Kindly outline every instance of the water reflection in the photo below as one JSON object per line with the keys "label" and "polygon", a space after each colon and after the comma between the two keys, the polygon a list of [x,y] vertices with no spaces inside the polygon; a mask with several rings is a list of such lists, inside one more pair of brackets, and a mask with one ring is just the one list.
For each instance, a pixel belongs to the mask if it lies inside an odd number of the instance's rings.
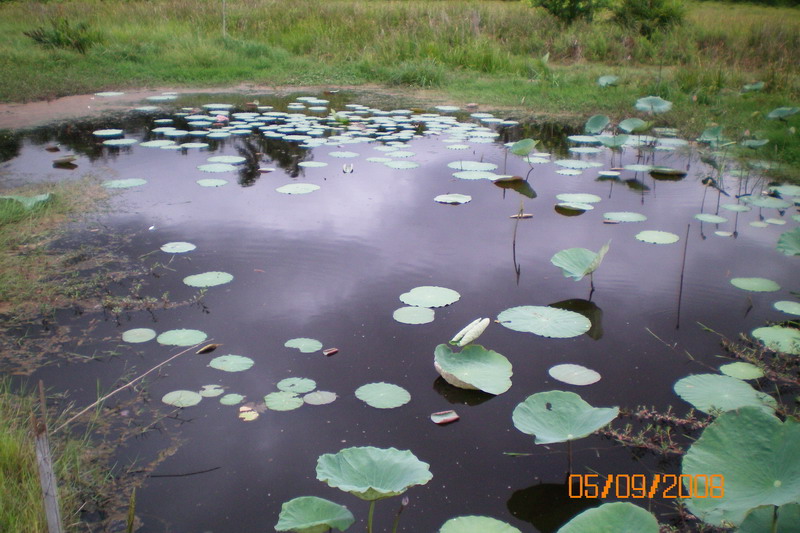
{"label": "water reflection", "polygon": [[[515,491],[507,503],[507,507],[513,516],[519,519],[530,523],[541,533],[552,533],[556,531],[574,517],[587,509],[601,505],[603,501],[597,498],[570,498],[570,487],[566,484],[544,483]],[[580,493],[579,487],[576,492]]]}
{"label": "water reflection", "polygon": [[595,340],[601,339],[603,335],[603,328],[602,321],[603,313],[602,309],[593,302],[589,300],[579,299],[569,299],[549,304],[550,307],[554,307],[579,313],[591,321],[591,328],[585,334]]}
{"label": "water reflection", "polygon": [[474,406],[482,404],[494,398],[494,395],[478,390],[469,390],[461,388],[448,384],[441,376],[433,382],[433,389],[442,397],[450,403],[463,405]]}

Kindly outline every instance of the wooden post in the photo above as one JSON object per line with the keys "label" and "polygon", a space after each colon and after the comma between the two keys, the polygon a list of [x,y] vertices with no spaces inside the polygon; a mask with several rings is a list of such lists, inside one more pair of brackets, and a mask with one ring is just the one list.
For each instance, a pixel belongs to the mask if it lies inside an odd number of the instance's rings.
{"label": "wooden post", "polygon": [[53,467],[49,444],[46,419],[46,405],[44,393],[43,382],[39,380],[39,391],[41,407],[40,418],[33,414],[33,420],[35,443],[35,449],[46,517],[49,533],[63,533],[57,490],[57,482]]}

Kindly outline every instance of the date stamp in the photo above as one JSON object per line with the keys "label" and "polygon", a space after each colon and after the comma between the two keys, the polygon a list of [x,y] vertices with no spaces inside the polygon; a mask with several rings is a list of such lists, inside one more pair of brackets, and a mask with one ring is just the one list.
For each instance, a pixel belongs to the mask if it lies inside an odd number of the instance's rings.
{"label": "date stamp", "polygon": [[642,474],[612,474],[604,476],[597,474],[574,474],[569,476],[569,498],[595,498],[604,499],[608,497],[613,497],[621,499],[632,498],[723,498],[725,493],[724,486],[724,476],[719,474],[709,475],[700,474],[696,475],[656,474],[649,476]]}

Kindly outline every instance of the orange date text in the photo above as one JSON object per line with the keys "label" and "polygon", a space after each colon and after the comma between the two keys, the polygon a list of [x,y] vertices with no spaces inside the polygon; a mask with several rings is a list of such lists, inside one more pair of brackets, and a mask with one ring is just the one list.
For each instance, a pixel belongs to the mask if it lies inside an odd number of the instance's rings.
{"label": "orange date text", "polygon": [[656,474],[649,476],[642,474],[612,474],[604,476],[597,474],[574,474],[569,476],[569,498],[616,498],[620,499],[639,498],[724,498],[724,476],[719,474],[709,475],[700,474],[696,475]]}

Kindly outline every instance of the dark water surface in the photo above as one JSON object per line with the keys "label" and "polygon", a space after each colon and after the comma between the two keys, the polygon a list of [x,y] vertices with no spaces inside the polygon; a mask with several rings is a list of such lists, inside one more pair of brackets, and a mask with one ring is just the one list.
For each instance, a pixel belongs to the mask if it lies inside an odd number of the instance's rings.
{"label": "dark water surface", "polygon": [[[199,329],[224,346],[212,355],[183,355],[148,385],[154,405],[168,391],[218,384],[257,402],[287,376],[307,377],[340,396],[334,403],[286,412],[267,411],[250,424],[237,419],[238,408],[207,398],[165,423],[186,441],[154,474],[177,474],[216,469],[194,476],[152,478],[137,495],[137,511],[147,532],[249,532],[273,530],[283,501],[312,494],[346,505],[362,522],[351,529],[363,530],[369,504],[314,479],[317,456],[351,446],[406,448],[431,466],[432,481],[410,489],[400,531],[433,533],[451,516],[490,515],[526,531],[553,531],[591,502],[566,497],[567,444],[539,446],[512,426],[511,411],[530,394],[556,389],[578,392],[592,406],[674,406],[681,415],[690,409],[671,389],[675,381],[692,373],[714,372],[722,362],[718,336],[702,331],[699,322],[731,338],[785,316],[771,307],[797,289],[797,263],[774,249],[779,234],[798,225],[789,212],[757,208],[745,213],[718,211],[729,220],[717,226],[693,219],[701,211],[716,213],[717,191],[700,185],[709,170],[691,150],[655,151],[655,164],[688,169],[685,180],[659,182],[646,173],[623,170],[620,181],[599,181],[597,171],[611,168],[610,153],[568,155],[564,138],[544,139],[551,160],[575,158],[603,163],[576,176],[558,174],[554,163],[535,164],[529,181],[537,195],[533,200],[484,180],[458,180],[446,163],[459,160],[495,162],[496,172],[526,176],[530,165],[505,151],[501,143],[537,133],[510,125],[494,143],[467,142],[469,150],[446,149],[449,133],[416,137],[400,150],[414,151],[415,170],[396,170],[365,158],[386,156],[374,142],[305,148],[255,134],[211,142],[209,149],[165,150],[138,146],[112,148],[99,145],[91,130],[121,126],[129,139],[154,140],[152,118],[171,116],[165,112],[130,119],[33,132],[22,137],[17,156],[0,165],[4,184],[34,179],[70,179],[88,172],[103,179],[144,178],[148,184],[121,192],[103,223],[132,237],[128,254],[166,263],[173,269],[150,281],[144,292],[181,301],[199,292],[181,282],[186,275],[222,270],[235,276],[231,283],[208,289],[201,305],[124,315],[120,326],[110,319],[98,327],[92,349],[114,349],[127,329],[145,327],[161,332],[175,328]],[[498,397],[462,391],[442,382],[433,367],[433,350],[474,319],[522,305],[548,305],[568,300],[593,310],[592,335],[553,340],[492,324],[477,342],[506,356],[513,363],[512,389]],[[48,366],[37,374],[56,390],[67,389],[78,403],[94,401],[97,382],[112,384],[126,368],[143,372],[178,351],[151,341],[126,350],[123,357],[96,363]],[[594,436],[572,442],[575,473],[625,474],[679,471],[679,461],[663,462],[652,456],[638,457],[609,440]],[[401,294],[424,284],[458,290],[462,299],[436,311],[433,323],[409,326],[391,319]],[[611,239],[611,248],[595,276],[590,305],[590,281],[566,279],[549,260],[559,250],[578,246],[596,250]],[[400,385],[411,393],[410,404],[383,411],[365,405],[352,394],[362,384],[384,381]],[[559,363],[581,364],[600,372],[603,380],[585,388],[554,381],[546,371]],[[581,216],[565,216],[554,210],[557,193],[593,193],[603,198]],[[145,461],[167,443],[167,437],[154,432],[122,450],[120,462]],[[210,174],[197,170],[210,156],[242,154],[251,159],[240,171]],[[256,360],[252,370],[227,374],[206,366],[211,356],[236,353]],[[779,293],[747,293],[730,285],[731,277],[767,277],[782,285]],[[44,146],[57,140],[79,155],[74,170],[54,169]],[[285,341],[309,336],[341,351],[332,357],[285,348]],[[638,232],[649,229],[673,232],[682,239],[674,245],[652,245],[634,239]],[[376,531],[389,531],[399,497],[377,503]],[[648,215],[644,223],[603,224],[603,212],[634,211]],[[669,499],[631,500],[669,520],[673,512]],[[308,195],[284,195],[274,189],[293,181],[321,186]],[[431,423],[430,413],[455,408],[462,419],[444,427]],[[437,204],[432,198],[445,193],[471,194],[472,202],[457,206]],[[173,240],[195,243],[195,251],[171,256],[158,247]],[[678,299],[684,241],[690,223],[679,326]],[[740,184],[730,177],[720,203],[735,203]],[[786,226],[751,227],[761,216],[786,221]],[[196,179],[228,179],[224,187],[203,188]],[[298,160],[328,161],[326,168],[301,168]],[[637,149],[629,146],[622,157],[625,164],[637,162]],[[359,153],[356,159],[338,159],[327,154],[345,150]],[[522,204],[531,220],[511,220]],[[745,187],[758,190],[766,184],[751,178]],[[717,236],[716,230],[736,231],[735,237]],[[291,99],[270,103],[282,111]],[[342,173],[344,163],[353,163],[353,173]],[[527,452],[531,456],[507,456],[502,452]],[[258,165],[278,168],[261,175]],[[79,326],[87,317],[64,319]]]}

